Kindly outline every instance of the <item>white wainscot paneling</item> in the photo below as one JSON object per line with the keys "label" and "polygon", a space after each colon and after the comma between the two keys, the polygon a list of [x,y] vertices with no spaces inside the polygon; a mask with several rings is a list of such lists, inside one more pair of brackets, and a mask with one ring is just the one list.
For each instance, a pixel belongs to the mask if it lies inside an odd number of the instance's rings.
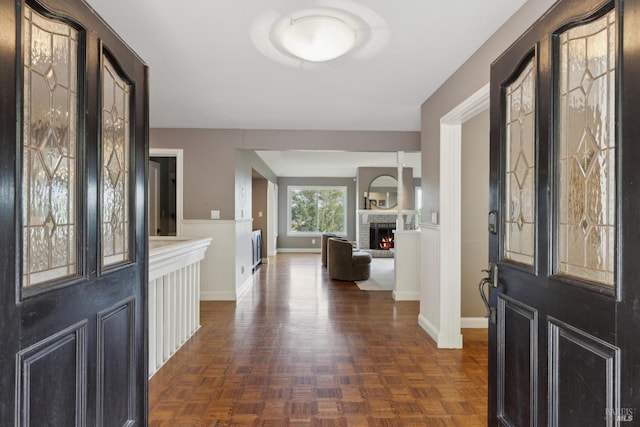
{"label": "white wainscot paneling", "polygon": [[235,264],[236,271],[235,272],[235,296],[237,300],[244,294],[250,290],[253,284],[252,255],[252,219],[245,220],[235,220],[235,253],[236,257]]}
{"label": "white wainscot paneling", "polygon": [[422,261],[420,272],[421,287],[420,292],[420,307],[419,324],[437,343],[438,348],[462,348],[462,336],[460,332],[460,291],[459,287],[452,286],[448,278],[456,272],[447,271],[448,275],[444,276],[441,256],[442,248],[441,230],[438,226],[430,225],[423,225],[421,229],[420,248]]}
{"label": "white wainscot paneling", "polygon": [[212,242],[201,264],[201,279],[200,300],[236,300],[236,221],[232,220],[184,220],[182,228],[183,235],[191,237],[212,237]]}
{"label": "white wainscot paneling", "polygon": [[415,230],[407,231],[397,231],[395,233],[394,245],[395,251],[395,286],[393,296],[396,301],[416,301],[420,299],[419,277],[420,271],[420,232]]}
{"label": "white wainscot paneling", "polygon": [[199,294],[200,282],[200,264],[211,241],[211,238],[189,239],[174,237],[150,237],[148,299],[149,376],[153,375],[197,330],[200,326]]}

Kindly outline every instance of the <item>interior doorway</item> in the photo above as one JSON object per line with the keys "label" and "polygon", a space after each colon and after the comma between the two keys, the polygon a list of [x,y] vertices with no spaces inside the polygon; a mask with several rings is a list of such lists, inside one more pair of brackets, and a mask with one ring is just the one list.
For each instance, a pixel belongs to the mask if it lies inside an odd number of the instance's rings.
{"label": "interior doorway", "polygon": [[461,328],[487,328],[486,310],[477,290],[478,282],[481,277],[481,271],[487,268],[489,256],[488,252],[489,242],[487,230],[487,218],[489,195],[489,110],[487,109],[462,123],[461,178]]}
{"label": "interior doorway", "polygon": [[254,263],[264,263],[268,262],[268,241],[269,221],[268,180],[255,170],[252,169],[252,214],[253,222],[252,227],[254,233],[259,233],[260,242],[259,253],[254,255]]}
{"label": "interior doorway", "polygon": [[[175,157],[150,157],[149,178],[149,188],[150,192],[149,199],[150,235],[163,236],[176,236],[177,232],[176,197],[176,161]],[[151,228],[153,223],[155,223],[155,227]]]}
{"label": "interior doorway", "polygon": [[149,236],[157,236],[160,230],[160,204],[159,200],[160,192],[160,174],[161,168],[160,164],[152,159],[149,159],[149,190],[148,195],[149,217]]}
{"label": "interior doorway", "polygon": [[[165,236],[181,236],[181,227],[183,219],[183,149],[159,149],[149,148],[149,215],[150,221],[149,225],[150,235]],[[156,218],[156,224],[153,229],[156,233],[152,233],[153,216]],[[155,186],[155,197],[151,193]],[[155,167],[159,167],[156,172]]]}
{"label": "interior doorway", "polygon": [[438,339],[438,348],[462,348],[461,321],[461,216],[462,212],[461,199],[461,167],[462,123],[488,108],[489,100],[489,85],[488,83],[440,119],[440,127],[440,226],[440,234],[448,237],[440,240],[439,251],[439,284],[440,306],[447,309],[441,311]]}

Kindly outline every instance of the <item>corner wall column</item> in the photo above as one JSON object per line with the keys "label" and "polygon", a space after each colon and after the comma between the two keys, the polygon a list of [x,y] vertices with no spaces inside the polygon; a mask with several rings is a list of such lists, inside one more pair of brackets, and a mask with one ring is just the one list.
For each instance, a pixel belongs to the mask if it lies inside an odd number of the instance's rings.
{"label": "corner wall column", "polygon": [[397,151],[397,166],[398,170],[397,189],[397,211],[396,230],[400,231],[404,231],[404,222],[402,214],[403,206],[404,187],[403,180],[403,171],[404,155],[404,151]]}

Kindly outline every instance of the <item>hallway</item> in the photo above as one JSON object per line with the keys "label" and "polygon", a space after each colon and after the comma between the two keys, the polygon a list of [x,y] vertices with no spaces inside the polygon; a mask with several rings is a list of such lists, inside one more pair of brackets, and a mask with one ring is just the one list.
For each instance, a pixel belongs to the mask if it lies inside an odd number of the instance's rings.
{"label": "hallway", "polygon": [[470,427],[486,425],[486,380],[487,350],[486,330],[464,330],[464,350],[437,350],[434,343],[417,325],[419,302],[394,302],[390,292],[361,292],[353,282],[330,281],[321,265],[319,254],[281,254],[260,267],[254,278],[254,287],[237,302],[201,302],[201,329],[149,382],[149,426],[458,426]]}

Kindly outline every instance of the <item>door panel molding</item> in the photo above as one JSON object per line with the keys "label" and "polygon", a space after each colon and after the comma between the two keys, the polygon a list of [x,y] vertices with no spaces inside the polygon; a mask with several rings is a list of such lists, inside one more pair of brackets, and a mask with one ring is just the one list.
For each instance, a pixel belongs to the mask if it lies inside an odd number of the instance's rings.
{"label": "door panel molding", "polygon": [[[96,415],[97,427],[114,422],[113,418],[120,415],[121,419],[116,420],[119,425],[129,425],[135,421],[135,378],[134,374],[135,366],[135,298],[129,298],[97,314],[97,388]],[[105,415],[110,418],[110,422],[105,423]],[[126,394],[117,391],[127,390]]]}
{"label": "door panel molding", "polygon": [[[498,294],[498,418],[506,426],[537,425],[538,393],[538,313],[536,309],[503,294]],[[520,386],[523,381],[528,382],[528,396],[520,396],[517,392],[526,388]],[[523,405],[528,401],[528,407],[524,412],[514,413],[518,405]],[[523,331],[527,331],[529,335],[523,335]]]}
{"label": "door panel molding", "polygon": [[[549,359],[548,363],[549,389],[549,425],[554,426],[568,425],[569,419],[561,419],[563,414],[559,413],[559,407],[578,407],[574,402],[564,403],[562,398],[579,400],[582,404],[579,406],[594,411],[592,418],[585,414],[579,414],[580,419],[606,419],[606,425],[614,425],[616,412],[620,407],[620,349],[600,339],[552,317],[548,317],[548,339]],[[589,392],[599,392],[599,395],[589,396]],[[605,406],[598,409],[598,403],[602,403]]]}
{"label": "door panel molding", "polygon": [[[20,425],[68,425],[85,426],[87,417],[86,403],[87,377],[87,342],[86,335],[88,322],[83,320],[17,353],[16,358],[18,377],[17,419]],[[75,412],[60,411],[60,405],[75,405]],[[55,370],[50,368],[56,366]]]}

